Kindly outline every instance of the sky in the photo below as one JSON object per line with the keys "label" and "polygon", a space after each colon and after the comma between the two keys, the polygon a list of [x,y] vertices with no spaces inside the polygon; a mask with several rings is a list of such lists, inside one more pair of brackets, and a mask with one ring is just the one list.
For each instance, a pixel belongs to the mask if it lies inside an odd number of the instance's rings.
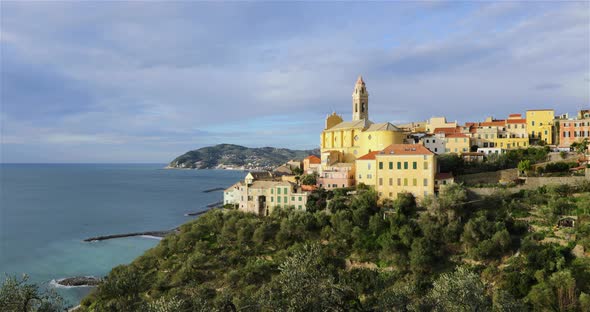
{"label": "sky", "polygon": [[372,121],[398,124],[441,116],[461,122],[481,120],[488,116],[504,118],[511,113],[523,113],[528,109],[553,108],[559,115],[590,107],[590,2],[513,2],[446,2],[442,1],[368,2],[60,2],[0,2],[0,162],[37,163],[167,162],[189,150],[222,142],[254,147],[269,146],[302,149],[317,148],[326,115],[335,111],[347,120],[351,118],[351,95],[358,75],[363,75],[369,94],[369,113]]}

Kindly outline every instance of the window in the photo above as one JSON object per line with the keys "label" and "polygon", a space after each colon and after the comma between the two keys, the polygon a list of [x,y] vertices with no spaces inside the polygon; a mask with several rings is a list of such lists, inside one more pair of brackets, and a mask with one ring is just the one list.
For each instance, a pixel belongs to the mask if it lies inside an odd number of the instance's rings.
{"label": "window", "polygon": [[389,178],[389,185],[392,186],[393,184],[393,178]]}
{"label": "window", "polygon": [[379,168],[380,170],[383,169],[383,162],[379,162]]}
{"label": "window", "polygon": [[398,178],[397,181],[397,185],[400,186],[401,186],[401,178]]}
{"label": "window", "polygon": [[424,166],[424,170],[427,170],[428,168],[428,162],[425,161],[423,164]]}
{"label": "window", "polygon": [[389,192],[389,197],[393,197],[393,196],[392,192]]}
{"label": "window", "polygon": [[277,203],[281,203],[281,198],[279,195],[277,198]]}
{"label": "window", "polygon": [[389,169],[392,170],[393,168],[393,162],[389,162]]}
{"label": "window", "polygon": [[406,162],[408,161],[404,162],[404,169],[408,169],[408,162]]}
{"label": "window", "polygon": [[281,190],[279,187],[277,190],[277,194],[281,194]]}
{"label": "window", "polygon": [[428,179],[426,178],[424,178],[424,179],[423,183],[424,181],[424,186],[428,186]]}
{"label": "window", "polygon": [[379,184],[380,186],[384,183],[383,182],[382,178],[379,178]]}
{"label": "window", "polygon": [[397,169],[401,169],[401,162],[397,162]]}
{"label": "window", "polygon": [[417,169],[417,162],[414,161],[413,164],[413,169]]}
{"label": "window", "polygon": [[293,195],[291,198],[291,201],[295,201],[295,197]]}
{"label": "window", "polygon": [[298,205],[298,209],[302,209],[302,205]]}
{"label": "window", "polygon": [[284,188],[284,194],[287,194],[288,193],[287,188]]}
{"label": "window", "polygon": [[271,194],[274,194],[274,189],[271,188]]}
{"label": "window", "polygon": [[302,196],[299,196],[298,200],[301,201],[302,201]]}
{"label": "window", "polygon": [[274,202],[274,197],[271,197],[271,202]]}
{"label": "window", "polygon": [[362,179],[362,174],[359,174],[358,178],[361,179]]}
{"label": "window", "polygon": [[[535,126],[535,121],[532,121],[532,126]],[[534,133],[534,132],[533,131],[533,133]]]}
{"label": "window", "polygon": [[370,171],[371,167],[371,163],[368,163],[368,168]]}
{"label": "window", "polygon": [[404,186],[407,186],[408,184],[408,179],[406,178],[404,178]]}
{"label": "window", "polygon": [[284,196],[284,203],[287,203],[288,201],[287,196]]}
{"label": "window", "polygon": [[417,186],[417,179],[415,178],[413,178],[413,186]]}

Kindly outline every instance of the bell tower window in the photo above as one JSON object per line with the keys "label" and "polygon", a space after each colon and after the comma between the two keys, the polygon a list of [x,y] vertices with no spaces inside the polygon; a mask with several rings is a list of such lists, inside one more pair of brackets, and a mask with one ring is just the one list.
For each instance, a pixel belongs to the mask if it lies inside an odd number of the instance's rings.
{"label": "bell tower window", "polygon": [[364,114],[365,110],[365,104],[363,101],[362,106],[361,112],[363,112]]}

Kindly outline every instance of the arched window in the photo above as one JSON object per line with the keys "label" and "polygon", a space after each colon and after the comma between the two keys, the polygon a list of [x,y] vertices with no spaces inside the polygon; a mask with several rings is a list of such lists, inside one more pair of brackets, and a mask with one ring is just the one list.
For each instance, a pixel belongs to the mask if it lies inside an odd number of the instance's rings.
{"label": "arched window", "polygon": [[361,111],[362,112],[364,113],[365,111],[365,104],[363,101]]}
{"label": "arched window", "polygon": [[358,112],[358,103],[355,103],[355,112]]}

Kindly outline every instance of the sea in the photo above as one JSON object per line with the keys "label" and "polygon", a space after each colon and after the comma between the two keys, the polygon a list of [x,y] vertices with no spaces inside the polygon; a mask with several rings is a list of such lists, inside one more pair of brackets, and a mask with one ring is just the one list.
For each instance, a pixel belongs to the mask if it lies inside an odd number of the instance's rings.
{"label": "sea", "polygon": [[86,238],[104,235],[149,231],[169,230],[195,218],[185,214],[205,210],[207,205],[222,201],[223,191],[203,192],[214,188],[227,187],[244,178],[246,172],[227,170],[164,170],[165,164],[0,164],[0,280],[4,280],[5,274],[20,277],[24,274],[29,275],[29,280],[41,286],[53,288],[71,305],[76,305],[90,291],[91,287],[59,287],[54,281],[67,277],[82,276],[105,277],[114,266],[128,263],[159,243],[156,237],[132,237],[93,242],[82,242]]}

